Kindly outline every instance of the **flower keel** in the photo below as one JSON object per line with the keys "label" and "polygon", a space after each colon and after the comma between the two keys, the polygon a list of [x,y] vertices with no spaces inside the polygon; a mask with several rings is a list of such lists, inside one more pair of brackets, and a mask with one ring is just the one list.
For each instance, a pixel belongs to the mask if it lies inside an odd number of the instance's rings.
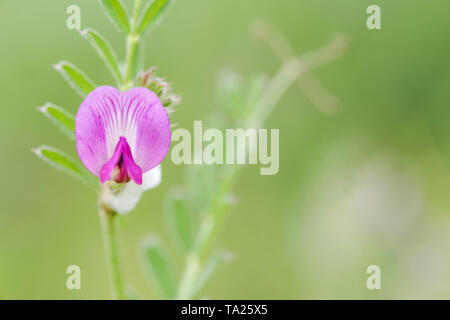
{"label": "flower keel", "polygon": [[133,179],[137,185],[142,185],[142,170],[135,162],[132,155],[131,150],[127,141],[125,137],[120,137],[113,154],[109,161],[105,163],[100,171],[100,177],[101,183],[104,183],[105,181],[113,179],[117,183],[126,183]]}

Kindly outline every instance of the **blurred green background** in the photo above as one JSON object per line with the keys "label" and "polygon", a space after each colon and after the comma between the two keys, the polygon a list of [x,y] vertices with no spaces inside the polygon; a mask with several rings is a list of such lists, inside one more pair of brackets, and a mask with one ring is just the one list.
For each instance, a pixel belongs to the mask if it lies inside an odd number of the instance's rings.
{"label": "blurred green background", "polygon": [[[191,129],[193,120],[206,120],[220,109],[217,96],[217,78],[222,68],[234,68],[247,79],[262,72],[272,76],[281,64],[268,46],[249,37],[248,27],[254,19],[264,17],[278,27],[290,40],[299,54],[326,44],[335,32],[346,32],[352,39],[351,49],[344,57],[313,72],[340,100],[340,112],[331,117],[320,112],[294,84],[267,121],[266,128],[280,128],[280,170],[276,176],[260,176],[256,166],[245,168],[235,191],[240,203],[231,212],[217,240],[217,246],[231,250],[236,258],[216,273],[203,292],[212,299],[388,298],[450,298],[450,153],[448,120],[450,116],[450,28],[448,0],[373,1],[361,0],[226,0],[178,0],[163,23],[145,41],[145,66],[159,66],[159,74],[168,78],[184,99],[174,118],[180,127]],[[102,244],[95,194],[37,159],[29,150],[41,144],[53,145],[75,156],[75,148],[34,108],[50,101],[76,112],[81,100],[50,66],[60,60],[71,61],[85,71],[99,84],[113,84],[112,79],[88,43],[75,32],[66,28],[66,8],[73,3],[81,7],[82,28],[92,27],[107,37],[122,57],[124,53],[124,40],[108,21],[96,1],[88,0],[1,0],[0,4],[1,88],[0,128],[2,181],[0,188],[0,299],[106,299],[110,297],[110,287]],[[185,167],[173,165],[167,157],[163,164],[163,181],[160,187],[145,194],[137,209],[127,217],[122,230],[123,251],[126,261],[126,274],[133,286],[148,298],[156,298],[156,293],[147,288],[136,255],[136,245],[147,233],[157,233],[167,239],[162,212],[163,197],[173,186],[185,183]],[[375,2],[382,8],[382,31],[369,31],[366,27],[366,8]],[[366,287],[366,268],[374,263],[382,269],[382,290],[369,291]],[[82,290],[67,290],[65,269],[72,264],[80,265],[82,272]]]}

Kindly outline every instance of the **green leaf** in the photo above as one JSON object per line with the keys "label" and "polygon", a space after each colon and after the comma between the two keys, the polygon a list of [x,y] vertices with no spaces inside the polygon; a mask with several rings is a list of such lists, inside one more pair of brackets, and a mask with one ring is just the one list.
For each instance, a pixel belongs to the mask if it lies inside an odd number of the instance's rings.
{"label": "green leaf", "polygon": [[130,20],[122,2],[119,0],[100,0],[101,4],[111,21],[118,29],[122,31],[126,34],[130,34]]}
{"label": "green leaf", "polygon": [[40,147],[32,149],[32,152],[36,154],[39,158],[60,170],[63,171],[76,178],[90,187],[97,191],[98,184],[94,182],[91,175],[85,170],[76,163],[73,159],[63,152],[55,148],[48,146],[40,146]]}
{"label": "green leaf", "polygon": [[84,73],[71,63],[64,61],[62,61],[54,66],[55,70],[59,72],[66,80],[77,93],[83,98],[85,97],[92,91],[97,87]]}
{"label": "green leaf", "polygon": [[187,190],[189,190],[189,199],[192,205],[193,213],[203,214],[205,211],[211,204],[216,194],[218,188],[217,179],[220,179],[219,174],[220,172],[217,166],[194,166],[188,166],[186,171],[187,183]]}
{"label": "green leaf", "polygon": [[243,112],[245,119],[252,115],[256,107],[258,102],[262,95],[267,85],[268,77],[264,75],[259,75],[261,76],[254,77],[251,82],[248,91],[246,99],[244,106],[244,112]]}
{"label": "green leaf", "polygon": [[221,103],[226,113],[234,118],[240,118],[244,111],[245,93],[246,89],[244,86],[244,80],[240,74],[233,70],[225,70],[221,72],[218,81],[218,95]]}
{"label": "green leaf", "polygon": [[158,236],[154,235],[150,235],[145,238],[142,243],[142,257],[144,266],[150,279],[163,297],[167,299],[171,299],[175,297],[176,291],[176,274],[169,257],[168,251]]}
{"label": "green leaf", "polygon": [[194,240],[192,226],[192,221],[191,216],[187,209],[186,200],[181,189],[174,189],[168,194],[165,205],[165,215],[169,233],[173,239],[173,240],[184,252],[188,252],[192,248]]}
{"label": "green leaf", "polygon": [[72,114],[60,107],[51,103],[46,103],[43,107],[38,107],[38,111],[42,113],[65,134],[71,139],[74,140],[75,138],[74,134],[75,126],[75,118]]}
{"label": "green leaf", "polygon": [[172,0],[151,0],[145,9],[143,14],[138,24],[137,30],[137,34],[141,35],[152,30],[161,22],[164,17],[170,6],[174,1]]}
{"label": "green leaf", "polygon": [[119,67],[118,59],[116,54],[111,46],[104,37],[94,30],[89,28],[79,32],[83,37],[88,40],[97,52],[107,67],[111,72],[118,84],[121,84],[122,80],[122,76]]}
{"label": "green leaf", "polygon": [[228,251],[220,250],[214,252],[207,261],[204,266],[197,278],[192,297],[193,298],[197,297],[200,292],[204,286],[218,268],[226,262],[230,261],[232,258],[232,254]]}
{"label": "green leaf", "polygon": [[135,288],[130,285],[128,285],[125,289],[125,294],[128,300],[141,300],[141,295],[139,294],[138,293]]}

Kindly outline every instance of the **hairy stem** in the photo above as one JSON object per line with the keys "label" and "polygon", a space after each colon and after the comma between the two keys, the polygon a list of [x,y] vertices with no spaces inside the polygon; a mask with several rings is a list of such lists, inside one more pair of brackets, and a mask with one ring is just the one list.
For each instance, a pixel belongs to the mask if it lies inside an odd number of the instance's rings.
{"label": "hairy stem", "polygon": [[115,297],[117,299],[122,300],[126,299],[122,263],[120,253],[119,254],[120,249],[117,226],[117,213],[100,205],[99,211],[102,228],[105,249],[109,266],[114,289]]}
{"label": "hairy stem", "polygon": [[140,36],[136,34],[137,28],[137,22],[139,15],[139,11],[141,0],[135,0],[133,15],[131,19],[131,29],[130,33],[127,37],[126,50],[126,63],[124,80],[122,86],[122,90],[125,91],[132,87],[134,79],[132,79],[133,67],[134,59],[136,59],[136,54],[137,46],[140,40]]}
{"label": "hairy stem", "polygon": [[226,195],[230,192],[238,175],[239,169],[241,167],[230,167],[221,183],[213,201],[208,210],[208,213],[202,221],[194,247],[188,255],[186,256],[185,265],[176,298],[181,300],[186,299],[193,299],[197,293],[195,290],[196,279],[202,270],[204,261],[208,253],[220,225],[221,225],[229,206],[224,199]]}
{"label": "hairy stem", "polygon": [[[223,221],[227,211],[228,205],[225,200],[226,195],[230,192],[239,175],[240,167],[234,166],[229,168],[221,182],[215,197],[207,211],[207,213],[203,219],[193,249],[187,254],[180,284],[176,297],[178,299],[193,299],[197,293],[195,285],[198,276],[202,270],[204,258],[208,255],[210,247]],[[299,58],[293,58],[285,62],[276,74],[268,84],[263,94],[259,100],[253,114],[247,122],[246,128],[260,128],[292,83],[296,81],[298,77],[312,69],[332,61],[337,58],[345,51],[347,42],[345,38],[338,37],[325,47],[303,56]]]}
{"label": "hairy stem", "polygon": [[201,269],[201,265],[196,252],[191,252],[193,253],[188,254],[185,261],[185,265],[180,283],[176,297],[179,300],[192,299],[193,294],[193,290],[195,283],[197,277]]}

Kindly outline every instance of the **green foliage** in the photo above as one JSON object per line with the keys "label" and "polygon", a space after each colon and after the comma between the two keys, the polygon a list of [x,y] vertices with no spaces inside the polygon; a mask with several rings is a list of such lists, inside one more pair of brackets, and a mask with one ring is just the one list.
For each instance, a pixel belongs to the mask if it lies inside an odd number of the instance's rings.
{"label": "green foliage", "polygon": [[193,227],[192,218],[188,210],[185,195],[180,189],[175,189],[168,193],[165,205],[165,215],[168,228],[173,241],[179,248],[185,252],[187,252],[192,248],[194,239],[193,238]]}
{"label": "green foliage", "polygon": [[59,72],[65,79],[74,90],[83,98],[85,97],[98,86],[85,75],[86,74],[72,64],[66,61],[62,61],[54,66],[55,70]]}
{"label": "green foliage", "polygon": [[144,239],[141,250],[142,254],[143,265],[147,272],[146,272],[153,284],[164,298],[171,299],[175,297],[176,291],[176,274],[169,255],[168,250],[159,237],[155,235],[151,235]]}
{"label": "green foliage", "polygon": [[257,105],[267,85],[268,77],[262,75],[254,77],[248,81],[244,81],[242,77],[238,72],[232,70],[222,71],[219,77],[218,92],[219,99],[226,114],[232,119],[242,120],[243,121],[249,117],[257,107]]}
{"label": "green foliage", "polygon": [[74,134],[75,126],[75,117],[71,113],[60,107],[52,103],[47,103],[43,106],[38,108],[38,111],[42,113],[65,134],[72,140],[76,139],[75,138]]}
{"label": "green foliage", "polygon": [[139,293],[137,292],[135,288],[129,285],[129,286],[126,287],[125,293],[127,297],[128,300],[141,300],[141,297]]}
{"label": "green foliage", "polygon": [[232,255],[230,252],[222,250],[214,251],[206,262],[202,270],[199,274],[196,280],[194,289],[192,295],[194,298],[198,296],[203,288],[207,282],[212,276],[220,266],[232,259]]}
{"label": "green foliage", "polygon": [[[135,85],[135,80],[142,67],[142,52],[141,35],[154,29],[161,21],[173,0],[159,0],[149,1],[143,12],[139,16],[140,0],[135,1],[134,15],[130,18],[121,0],[100,0],[102,7],[109,18],[118,29],[127,35],[126,46],[125,69],[121,70],[119,60],[114,50],[107,40],[95,30],[88,28],[80,32],[81,36],[87,39],[111,73],[121,90],[127,90]],[[169,255],[168,250],[162,241],[156,236],[150,236],[143,243],[141,252],[142,261],[152,282],[162,296],[169,299],[175,298],[178,289],[177,276]],[[41,146],[32,150],[38,157],[58,169],[67,173],[97,191],[99,186],[98,179],[76,161],[63,152],[55,148],[47,146]],[[175,197],[170,200],[166,215],[168,219],[174,240],[186,252],[192,249],[194,238],[189,213],[183,199]],[[66,61],[61,61],[54,67],[83,99],[98,86],[82,71],[74,65]],[[75,119],[74,115],[62,108],[50,102],[37,109],[42,113],[64,133],[74,141]],[[145,86],[156,85],[155,90],[166,108],[175,106],[182,99],[171,92],[169,83],[161,78],[153,78],[147,73]],[[126,289],[120,283],[115,290],[120,293],[118,297],[126,297],[130,299],[139,299],[138,295],[130,286]],[[120,279],[117,272],[112,272]]]}
{"label": "green foliage", "polygon": [[225,111],[232,117],[238,116],[242,114],[244,107],[245,97],[244,82],[240,74],[234,71],[228,70],[221,73],[218,80],[218,94],[220,101],[223,106]]}
{"label": "green foliage", "polygon": [[104,10],[111,21],[118,29],[126,34],[130,34],[130,24],[129,17],[124,7],[123,3],[119,0],[100,0],[101,3]]}
{"label": "green foliage", "polygon": [[92,179],[90,174],[82,167],[75,161],[65,153],[55,148],[48,146],[41,146],[32,150],[39,158],[53,166],[58,169],[67,173],[73,177],[77,178],[88,186],[93,188],[96,190],[97,185]]}
{"label": "green foliage", "polygon": [[122,76],[119,67],[117,56],[113,49],[106,39],[93,29],[86,29],[79,33],[86,39],[87,39],[97,52],[102,60],[110,71],[118,84],[122,83]]}
{"label": "green foliage", "polygon": [[174,1],[172,0],[153,0],[148,3],[146,8],[144,9],[144,13],[141,18],[138,24],[137,30],[137,34],[142,35],[153,30],[163,19],[169,8]]}
{"label": "green foliage", "polygon": [[217,186],[218,172],[217,168],[213,166],[188,166],[185,171],[186,175],[187,185],[187,190],[189,190],[189,199],[193,208],[193,212],[198,215],[203,213],[210,205],[212,201],[217,190]]}
{"label": "green foliage", "polygon": [[267,76],[261,75],[251,79],[249,87],[248,92],[245,99],[245,106],[243,112],[244,118],[248,118],[253,112],[257,106],[258,103],[269,80]]}

